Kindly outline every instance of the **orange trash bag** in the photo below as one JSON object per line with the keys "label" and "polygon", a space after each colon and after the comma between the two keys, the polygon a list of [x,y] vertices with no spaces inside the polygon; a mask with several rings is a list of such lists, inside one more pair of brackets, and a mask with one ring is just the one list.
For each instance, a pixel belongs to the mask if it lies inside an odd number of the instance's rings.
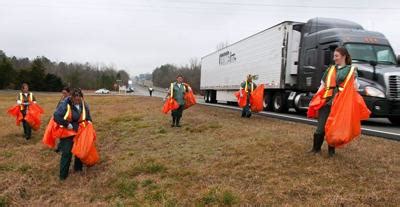
{"label": "orange trash bag", "polygon": [[42,141],[44,144],[51,148],[54,148],[55,146],[56,139],[60,139],[69,137],[74,136],[77,134],[74,130],[65,128],[61,126],[55,122],[53,117],[52,117],[49,122],[46,128],[45,132],[43,136]]}
{"label": "orange trash bag", "polygon": [[371,112],[369,110],[360,94],[356,90],[354,86],[354,75],[349,81],[347,87],[345,87],[343,91],[336,94],[335,98],[332,105],[331,111],[326,123],[325,127],[326,139],[327,143],[331,146],[337,147],[341,147],[358,137],[361,133],[361,120],[365,120],[369,118]]}
{"label": "orange trash bag", "polygon": [[179,108],[179,105],[176,100],[171,97],[167,99],[164,104],[162,112],[166,114],[170,111],[173,110],[175,110]]}
{"label": "orange trash bag", "polygon": [[[241,89],[241,90],[234,93],[235,97],[236,96],[238,104],[239,107],[244,108],[246,106],[247,102],[247,91],[246,93],[244,89]],[[241,97],[240,98],[240,93],[241,91],[243,96]]]}
{"label": "orange trash bag", "polygon": [[74,139],[74,144],[72,149],[72,153],[80,159],[84,164],[88,166],[92,166],[96,164],[99,160],[99,155],[95,147],[96,135],[94,128],[92,124],[86,121],[81,123],[77,134]]}
{"label": "orange trash bag", "polygon": [[19,126],[23,119],[23,115],[20,110],[20,106],[18,105],[16,105],[12,107],[7,110],[7,113],[10,115],[15,117],[16,119],[16,125]]}
{"label": "orange trash bag", "polygon": [[70,136],[74,136],[78,133],[76,132],[72,129],[68,129],[64,127],[57,124],[57,126],[52,130],[54,130],[53,132],[53,136],[56,138],[61,138],[59,139],[65,138],[72,137]]}
{"label": "orange trash bag", "polygon": [[252,112],[258,112],[263,111],[264,107],[264,84],[260,84],[255,90],[251,92],[250,103],[250,107]]}
{"label": "orange trash bag", "polygon": [[44,110],[37,104],[36,104],[33,103],[29,105],[25,118],[25,119],[32,128],[35,131],[39,129],[41,124],[41,116],[44,112]]}
{"label": "orange trash bag", "polygon": [[53,119],[53,117],[52,116],[45,130],[45,132],[42,139],[42,142],[46,145],[51,148],[53,148],[55,147],[55,143],[56,137],[54,135],[54,130],[57,125],[57,124]]}
{"label": "orange trash bag", "polygon": [[326,101],[327,100],[323,98],[323,95],[325,91],[324,88],[320,88],[317,92],[313,97],[311,101],[310,102],[307,113],[307,117],[310,118],[318,118],[318,113],[319,109],[320,109],[325,105]]}
{"label": "orange trash bag", "polygon": [[185,101],[185,107],[183,108],[187,109],[192,106],[196,104],[196,102],[197,104],[196,99],[192,90],[190,90],[186,93],[185,93],[184,97]]}

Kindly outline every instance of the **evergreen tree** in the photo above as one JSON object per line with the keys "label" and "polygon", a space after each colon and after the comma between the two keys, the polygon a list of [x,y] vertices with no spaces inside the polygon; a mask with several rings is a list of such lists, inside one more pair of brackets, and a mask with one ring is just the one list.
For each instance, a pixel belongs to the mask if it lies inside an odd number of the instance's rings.
{"label": "evergreen tree", "polygon": [[16,72],[13,67],[11,62],[5,55],[1,50],[0,53],[0,89],[6,88],[10,86],[11,82],[12,84],[14,80],[16,75]]}
{"label": "evergreen tree", "polygon": [[30,89],[38,91],[45,90],[45,84],[44,80],[45,74],[45,70],[44,65],[41,59],[40,58],[36,58],[32,63],[30,74]]}
{"label": "evergreen tree", "polygon": [[63,89],[64,85],[61,79],[57,76],[53,74],[47,73],[44,79],[45,87],[44,91],[61,91]]}

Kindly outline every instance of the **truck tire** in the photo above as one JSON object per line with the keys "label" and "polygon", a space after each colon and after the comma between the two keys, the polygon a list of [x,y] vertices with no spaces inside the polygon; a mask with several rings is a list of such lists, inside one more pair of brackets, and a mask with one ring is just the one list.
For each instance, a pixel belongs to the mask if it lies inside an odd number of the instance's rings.
{"label": "truck tire", "polygon": [[287,112],[288,111],[286,97],[285,93],[280,92],[276,92],[273,97],[273,104],[272,102],[273,111],[281,113]]}
{"label": "truck tire", "polygon": [[388,118],[391,123],[396,126],[400,126],[400,117],[392,117]]}
{"label": "truck tire", "polygon": [[210,90],[209,93],[209,99],[210,103],[217,103],[217,98],[216,100],[217,96],[216,98],[217,93],[218,92],[214,90]]}
{"label": "truck tire", "polygon": [[273,103],[272,100],[272,93],[270,92],[265,92],[264,95],[265,93],[264,98],[264,111],[271,111],[273,110],[272,103]]}
{"label": "truck tire", "polygon": [[210,103],[210,93],[208,90],[205,92],[204,99],[206,103]]}

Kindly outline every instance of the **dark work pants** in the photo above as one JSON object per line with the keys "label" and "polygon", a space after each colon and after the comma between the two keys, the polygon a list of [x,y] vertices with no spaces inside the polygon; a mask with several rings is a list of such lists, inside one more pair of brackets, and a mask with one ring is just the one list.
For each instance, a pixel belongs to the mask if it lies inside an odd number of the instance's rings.
{"label": "dark work pants", "polygon": [[31,137],[32,130],[30,125],[24,120],[22,121],[24,133],[26,139],[30,139]]}
{"label": "dark work pants", "polygon": [[323,143],[325,135],[325,128],[326,122],[329,116],[331,109],[331,105],[326,104],[326,105],[321,108],[318,112],[318,119],[317,128],[315,132],[316,142],[316,149],[320,149]]}
{"label": "dark work pants", "polygon": [[23,110],[21,110],[21,112],[23,116],[23,118],[24,118],[22,122],[24,133],[24,135],[26,139],[30,139],[31,137],[32,130],[30,125],[25,120],[25,118],[27,110],[25,109]]}
{"label": "dark work pants", "polygon": [[184,108],[184,105],[180,105],[178,109],[172,111],[171,116],[172,114],[172,126],[180,126],[180,120],[182,116]]}
{"label": "dark work pants", "polygon": [[173,116],[171,117],[177,118],[181,118],[183,113],[184,107],[184,105],[180,105],[178,109],[172,111],[171,115]]}
{"label": "dark work pants", "polygon": [[[70,164],[72,159],[72,152],[71,152],[73,145],[73,140],[74,136],[66,138],[60,139],[59,146],[61,152],[60,169],[60,179],[64,180],[68,177]],[[74,170],[77,171],[82,171],[83,164],[82,163],[80,159],[75,156],[74,165]]]}

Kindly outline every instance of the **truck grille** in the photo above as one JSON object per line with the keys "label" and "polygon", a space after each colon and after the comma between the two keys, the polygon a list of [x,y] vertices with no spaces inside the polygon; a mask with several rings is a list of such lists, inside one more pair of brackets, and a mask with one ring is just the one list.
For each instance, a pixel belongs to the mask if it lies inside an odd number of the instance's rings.
{"label": "truck grille", "polygon": [[400,98],[400,76],[389,76],[389,98],[398,99]]}

